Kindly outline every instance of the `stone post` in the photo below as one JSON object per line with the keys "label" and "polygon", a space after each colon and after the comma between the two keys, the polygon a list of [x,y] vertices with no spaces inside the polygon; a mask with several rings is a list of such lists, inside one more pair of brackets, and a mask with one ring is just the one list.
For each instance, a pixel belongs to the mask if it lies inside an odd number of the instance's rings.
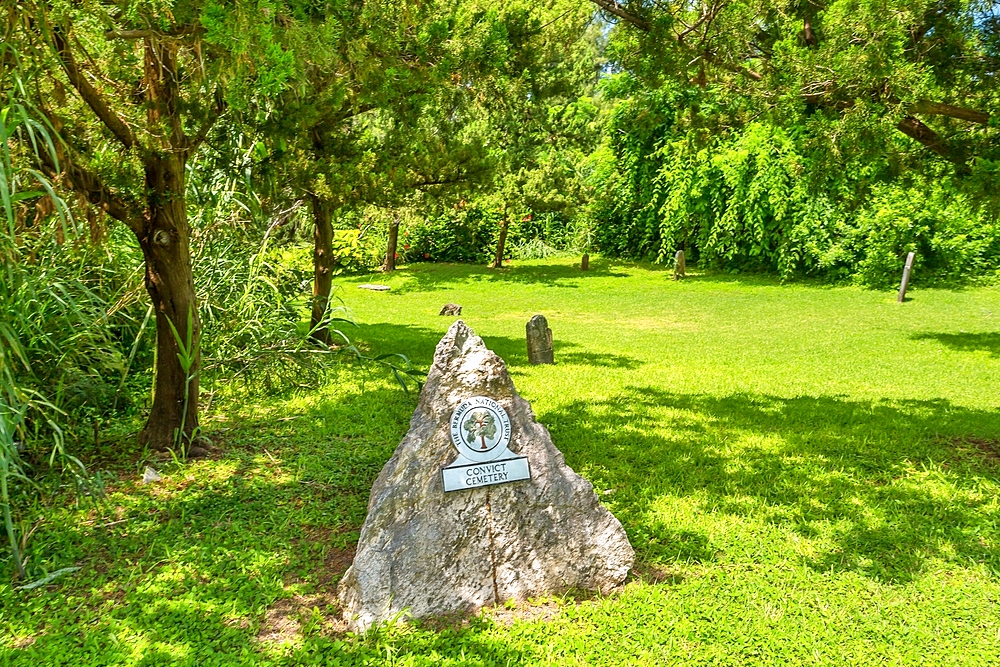
{"label": "stone post", "polygon": [[682,250],[678,250],[675,255],[675,260],[673,278],[675,281],[685,277],[686,265],[684,251]]}
{"label": "stone post", "polygon": [[584,253],[582,257],[581,266],[581,271],[587,271],[589,268],[589,253]]}
{"label": "stone post", "polygon": [[903,303],[905,299],[905,295],[907,290],[915,254],[914,252],[909,252],[905,263],[904,270],[898,294],[897,300],[899,303]]}

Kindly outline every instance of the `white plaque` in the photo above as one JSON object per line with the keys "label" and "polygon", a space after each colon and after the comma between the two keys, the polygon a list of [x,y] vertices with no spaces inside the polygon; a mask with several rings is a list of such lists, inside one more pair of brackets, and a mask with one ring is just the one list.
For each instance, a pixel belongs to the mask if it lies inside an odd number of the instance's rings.
{"label": "white plaque", "polygon": [[507,412],[496,400],[487,397],[477,396],[465,400],[453,412],[449,425],[451,439],[459,454],[451,465],[441,470],[445,492],[529,479],[530,473],[527,458],[518,456],[508,449],[511,438],[511,424]]}
{"label": "white plaque", "polygon": [[442,469],[443,484],[446,492],[530,479],[530,473],[527,457],[512,458],[472,465],[450,466]]}

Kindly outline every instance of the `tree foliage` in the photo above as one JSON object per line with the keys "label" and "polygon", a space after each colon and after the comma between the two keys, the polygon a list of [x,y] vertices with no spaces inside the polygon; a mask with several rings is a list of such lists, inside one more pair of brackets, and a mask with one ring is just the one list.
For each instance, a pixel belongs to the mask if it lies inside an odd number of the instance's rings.
{"label": "tree foliage", "polygon": [[621,71],[603,83],[604,94],[617,101],[597,157],[603,177],[597,207],[599,247],[617,254],[664,259],[681,247],[708,263],[732,269],[772,270],[786,276],[801,272],[883,286],[892,280],[901,256],[915,250],[926,275],[962,280],[989,273],[998,253],[997,99],[995,89],[997,16],[992,5],[979,3],[869,4],[848,3],[753,5],[734,3],[597,4],[619,22],[612,34],[610,50]]}
{"label": "tree foliage", "polygon": [[891,131],[899,131],[932,155],[949,162],[959,174],[974,174],[977,161],[996,161],[997,94],[994,79],[1000,59],[1000,18],[995,3],[978,0],[958,2],[872,2],[841,0],[820,3],[786,2],[627,2],[593,1],[620,23],[612,42],[618,62],[655,86],[664,81],[708,87],[724,92],[728,107],[766,114],[777,125],[805,120],[817,114],[828,127],[824,135],[831,148],[876,155]]}

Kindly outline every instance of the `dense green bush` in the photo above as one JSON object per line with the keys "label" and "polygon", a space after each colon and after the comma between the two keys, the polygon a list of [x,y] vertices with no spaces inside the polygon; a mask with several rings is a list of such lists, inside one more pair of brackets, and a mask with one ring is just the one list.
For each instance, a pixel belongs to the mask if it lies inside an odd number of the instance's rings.
{"label": "dense green bush", "polygon": [[399,256],[406,262],[422,261],[463,262],[484,263],[493,257],[503,214],[492,211],[486,211],[479,207],[469,207],[447,214],[442,214],[407,224],[400,232]]}
{"label": "dense green bush", "polygon": [[[432,261],[486,263],[494,259],[504,213],[475,206],[471,206],[460,210],[409,222],[401,232],[399,249],[400,257],[407,262]],[[505,247],[505,258],[529,259],[549,257],[564,251],[578,248],[585,233],[575,221],[558,212],[533,213],[529,211],[511,215]]]}
{"label": "dense green bush", "polygon": [[596,247],[608,254],[667,262],[679,248],[703,266],[728,270],[776,272],[782,276],[809,275],[879,287],[897,283],[903,258],[913,250],[920,268],[915,274],[916,282],[959,281],[996,277],[1000,259],[1000,221],[970,199],[947,174],[908,173],[889,161],[837,160],[815,142],[809,126],[785,128],[769,122],[736,123],[724,128],[702,126],[690,117],[691,100],[659,89],[621,102],[610,119],[605,159],[611,163],[593,210]]}

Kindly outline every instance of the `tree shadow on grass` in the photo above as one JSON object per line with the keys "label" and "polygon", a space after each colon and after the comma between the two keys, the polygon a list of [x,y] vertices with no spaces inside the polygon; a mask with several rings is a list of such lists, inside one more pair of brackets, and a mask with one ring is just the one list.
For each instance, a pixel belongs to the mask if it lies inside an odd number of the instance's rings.
{"label": "tree shadow on grass", "polygon": [[[433,360],[434,347],[454,320],[450,319],[442,323],[442,331],[435,331],[424,327],[389,324],[366,324],[359,327],[359,338],[365,340],[375,353],[399,352],[407,356],[415,365],[424,370],[428,369]],[[577,351],[580,345],[574,342],[555,340],[554,347],[555,365],[574,365],[607,368],[621,368],[633,370],[643,365],[642,361],[626,355]],[[519,368],[529,365],[525,338],[485,335],[483,339],[487,346],[503,359],[511,371],[516,373]]]}
{"label": "tree shadow on grass", "polygon": [[540,415],[570,463],[587,473],[597,488],[613,490],[612,501],[629,533],[641,561],[710,560],[714,547],[698,536],[697,522],[689,526],[666,525],[657,516],[654,505],[663,498],[695,497],[700,510],[776,525],[807,538],[816,538],[815,549],[805,562],[818,571],[852,571],[885,582],[907,582],[919,574],[931,558],[962,564],[979,563],[1000,572],[1000,513],[983,487],[996,489],[1000,471],[987,460],[956,453],[945,438],[974,434],[995,437],[1000,431],[1000,414],[957,407],[944,400],[884,404],[823,396],[790,398],[762,395],[713,396],[676,394],[652,387],[633,387],[628,393],[598,402],[578,402]]}
{"label": "tree shadow on grass", "polygon": [[405,276],[406,282],[393,288],[392,292],[398,294],[425,291],[435,291],[472,283],[504,283],[538,285],[551,287],[574,288],[581,287],[580,281],[598,277],[626,277],[630,275],[620,269],[628,263],[605,259],[591,260],[589,271],[582,271],[578,265],[571,266],[562,264],[542,265],[533,264],[512,266],[496,269],[480,265],[443,263],[439,264],[415,264],[400,270],[399,276]]}
{"label": "tree shadow on grass", "polygon": [[[386,631],[367,638],[353,638],[345,633],[335,595],[366,512],[369,488],[406,429],[416,397],[383,382],[361,391],[350,391],[296,405],[288,412],[237,423],[224,435],[225,458],[178,467],[162,467],[163,482],[147,486],[119,484],[122,494],[111,497],[126,518],[104,528],[92,524],[51,526],[43,537],[51,549],[59,545],[65,559],[83,567],[78,575],[30,594],[40,630],[26,649],[0,649],[2,664],[216,664],[219,655],[253,657],[254,664],[302,664],[318,654],[350,664],[375,664],[388,653],[442,656],[458,660],[462,651],[480,664],[529,664],[532,657],[483,632],[474,624],[444,633]],[[285,633],[264,632],[276,610],[285,610],[278,620]],[[275,634],[292,643],[283,646],[265,637]],[[351,381],[354,371],[345,369],[344,381]],[[77,599],[67,607],[66,596]]]}
{"label": "tree shadow on grass", "polygon": [[938,333],[926,332],[913,335],[912,340],[931,340],[936,341],[955,351],[968,352],[976,352],[983,351],[988,352],[992,357],[1000,358],[1000,333],[996,332],[976,333]]}
{"label": "tree shadow on grass", "polygon": [[[982,563],[999,572],[1000,517],[983,496],[969,490],[982,483],[996,487],[1000,474],[992,458],[972,448],[954,445],[972,436],[995,441],[1000,435],[1000,413],[959,407],[945,400],[874,402],[827,396],[789,398],[759,394],[720,396],[675,394],[657,387],[633,387],[599,402],[578,401],[540,415],[567,459],[593,481],[598,491],[613,490],[607,499],[622,517],[641,559],[656,561],[709,562],[720,551],[693,525],[667,525],[655,517],[651,506],[661,498],[695,496],[711,511],[786,527],[817,545],[807,563],[819,571],[854,571],[888,583],[910,581],[931,559]],[[428,355],[439,334],[424,329],[394,325],[373,325],[371,340],[387,345],[408,341]],[[592,354],[557,345],[556,363],[632,369],[642,364],[626,356]],[[486,337],[486,344],[507,360],[514,377],[527,362],[524,341],[505,337]],[[935,485],[938,464],[946,480],[947,494]]]}
{"label": "tree shadow on grass", "polygon": [[563,347],[568,347],[572,344],[555,344],[555,361],[557,365],[562,364],[608,368],[618,368],[632,370],[640,367],[645,363],[640,360],[625,355],[584,352],[562,352]]}
{"label": "tree shadow on grass", "polygon": [[[1000,434],[1000,413],[959,407],[945,400],[874,402],[828,396],[787,398],[760,394],[721,396],[675,394],[657,387],[635,387],[599,402],[574,402],[540,416],[571,463],[591,478],[598,490],[615,490],[608,500],[620,511],[641,559],[655,561],[709,562],[719,550],[693,526],[667,525],[652,517],[651,505],[663,497],[704,496],[711,511],[757,519],[785,527],[821,545],[806,562],[819,571],[856,571],[884,582],[905,582],[919,574],[930,559],[983,563],[999,571],[1000,515],[970,489],[981,483],[997,485],[1000,475],[990,456],[954,444],[970,437],[996,440]],[[394,325],[373,325],[370,339],[384,346],[408,341],[428,355],[439,334],[425,329]],[[557,345],[556,363],[632,369],[642,364],[626,356],[592,354]],[[507,360],[514,376],[527,362],[523,340],[488,336],[485,343]],[[934,485],[935,465],[941,465],[950,490],[944,495]]]}

